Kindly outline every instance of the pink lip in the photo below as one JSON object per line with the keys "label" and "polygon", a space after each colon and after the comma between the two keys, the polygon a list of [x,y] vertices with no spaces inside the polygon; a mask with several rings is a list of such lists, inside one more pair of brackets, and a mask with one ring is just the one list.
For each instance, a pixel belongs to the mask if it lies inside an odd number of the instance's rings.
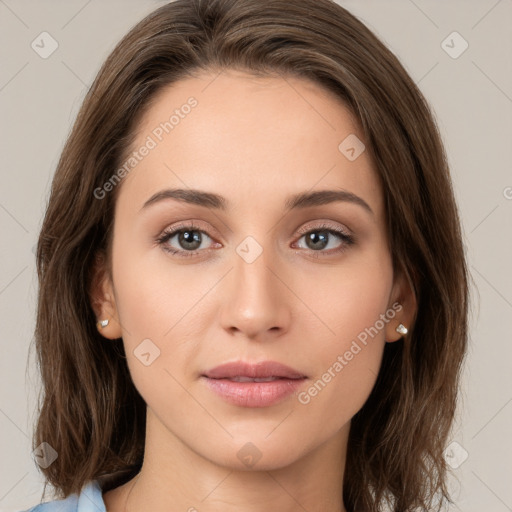
{"label": "pink lip", "polygon": [[[240,362],[227,363],[216,367],[206,372],[202,376],[210,389],[232,404],[245,407],[266,407],[277,403],[296,391],[303,383],[307,376],[285,365],[271,361],[267,361],[255,364]],[[271,378],[276,379],[266,382],[238,382],[229,379],[238,378],[253,378],[254,379]]]}

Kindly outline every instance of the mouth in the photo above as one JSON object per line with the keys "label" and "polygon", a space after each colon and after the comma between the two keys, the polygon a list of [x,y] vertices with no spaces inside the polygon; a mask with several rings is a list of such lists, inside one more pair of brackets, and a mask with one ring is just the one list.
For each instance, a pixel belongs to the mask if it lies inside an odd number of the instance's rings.
{"label": "mouth", "polygon": [[267,407],[278,403],[288,397],[298,389],[308,377],[300,372],[280,363],[268,361],[252,364],[239,361],[218,366],[200,375],[210,389],[226,401],[232,404],[243,407]]}

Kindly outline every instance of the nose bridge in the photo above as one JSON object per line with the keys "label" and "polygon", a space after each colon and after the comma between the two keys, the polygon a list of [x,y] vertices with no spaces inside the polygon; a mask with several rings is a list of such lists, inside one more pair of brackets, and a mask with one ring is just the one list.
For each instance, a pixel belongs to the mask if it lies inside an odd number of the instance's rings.
{"label": "nose bridge", "polygon": [[272,252],[272,241],[267,237],[265,247],[253,236],[248,236],[237,245],[233,257],[233,269],[230,273],[232,282],[223,301],[222,321],[224,328],[244,331],[247,336],[253,337],[270,329],[284,327],[288,318],[286,298],[283,294],[285,287],[281,281],[276,277],[273,262],[277,261]]}
{"label": "nose bridge", "polygon": [[[276,259],[272,255],[272,249],[270,240],[260,242],[253,236],[247,236],[235,249],[236,255],[234,259],[234,265],[235,293],[245,300],[249,298],[259,301],[266,301],[277,294],[273,290],[276,286],[275,277],[269,268]],[[264,304],[259,304],[259,308]]]}
{"label": "nose bridge", "polygon": [[249,221],[245,222],[245,226],[239,225],[239,232],[243,237],[234,248],[234,272],[236,280],[245,280],[247,285],[252,288],[266,287],[273,284],[268,282],[269,273],[271,273],[268,267],[276,266],[276,256],[274,249],[273,230],[268,230],[269,221],[264,218],[264,211],[253,211]]}

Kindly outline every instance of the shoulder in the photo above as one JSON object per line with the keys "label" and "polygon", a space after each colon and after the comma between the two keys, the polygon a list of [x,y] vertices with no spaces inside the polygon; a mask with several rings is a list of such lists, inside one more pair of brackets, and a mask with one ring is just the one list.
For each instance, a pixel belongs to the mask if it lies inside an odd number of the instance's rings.
{"label": "shoulder", "polygon": [[97,480],[92,480],[85,485],[79,494],[73,494],[62,500],[55,500],[40,504],[21,512],[106,512],[105,505],[102,496],[101,486]]}

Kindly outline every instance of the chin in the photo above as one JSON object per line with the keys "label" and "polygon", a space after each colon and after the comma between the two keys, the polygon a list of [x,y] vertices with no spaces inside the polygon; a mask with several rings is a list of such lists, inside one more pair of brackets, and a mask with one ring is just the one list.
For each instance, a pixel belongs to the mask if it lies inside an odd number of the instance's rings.
{"label": "chin", "polygon": [[[264,471],[277,470],[288,466],[302,457],[307,450],[303,438],[291,439],[289,435],[285,438],[273,432],[266,440],[265,433],[262,437],[261,430],[255,436],[245,435],[232,439],[227,443],[220,443],[216,445],[216,449],[213,454],[210,444],[204,456],[216,464],[237,471]],[[274,439],[270,440],[273,435]]]}

